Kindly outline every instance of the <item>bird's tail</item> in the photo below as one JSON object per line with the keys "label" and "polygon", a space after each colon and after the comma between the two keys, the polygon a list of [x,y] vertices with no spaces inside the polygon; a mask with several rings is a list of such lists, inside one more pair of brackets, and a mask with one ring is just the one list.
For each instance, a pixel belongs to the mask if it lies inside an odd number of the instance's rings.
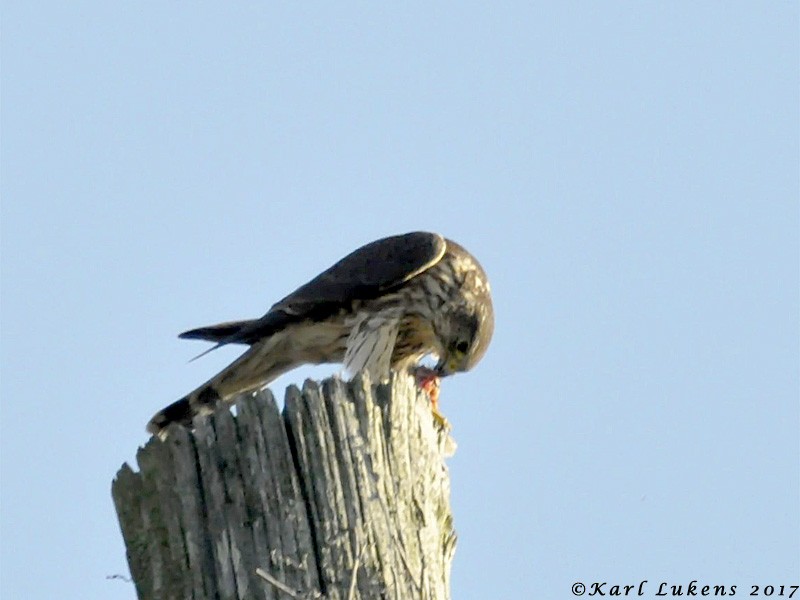
{"label": "bird's tail", "polygon": [[256,390],[263,387],[284,373],[299,365],[300,361],[292,359],[281,343],[283,336],[279,334],[254,345],[235,361],[207,382],[187,395],[157,412],[148,423],[147,431],[162,438],[166,437],[168,428],[173,422],[190,428],[195,416],[209,414],[225,403],[231,403],[238,395]]}
{"label": "bird's tail", "polygon": [[146,428],[149,434],[157,435],[163,439],[166,437],[166,432],[169,425],[176,423],[187,427],[191,426],[192,420],[194,415],[191,402],[188,395],[162,409],[155,414],[148,423]]}

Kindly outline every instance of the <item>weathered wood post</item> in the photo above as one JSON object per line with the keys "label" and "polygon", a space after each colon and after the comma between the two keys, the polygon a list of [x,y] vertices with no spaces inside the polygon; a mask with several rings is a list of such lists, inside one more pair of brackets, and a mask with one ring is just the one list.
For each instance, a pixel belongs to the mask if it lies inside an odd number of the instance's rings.
{"label": "weathered wood post", "polygon": [[153,439],[137,452],[138,474],[125,463],[112,484],[112,493],[125,542],[131,572],[140,599],[357,599],[449,599],[449,574],[456,541],[449,503],[449,479],[444,460],[453,442],[433,421],[428,399],[407,375],[394,375],[389,384],[375,387],[364,377],[347,384],[337,379],[305,383],[302,390],[290,386],[282,415],[268,390],[237,401],[237,417],[225,410],[197,422],[193,433],[176,426],[165,442]]}

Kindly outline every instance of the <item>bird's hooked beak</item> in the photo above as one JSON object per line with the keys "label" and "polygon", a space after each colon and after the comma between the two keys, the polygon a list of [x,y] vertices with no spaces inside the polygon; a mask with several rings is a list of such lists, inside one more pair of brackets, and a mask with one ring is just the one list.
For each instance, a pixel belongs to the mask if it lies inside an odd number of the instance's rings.
{"label": "bird's hooked beak", "polygon": [[434,370],[439,378],[450,376],[458,371],[458,362],[456,357],[450,356],[443,356],[435,366]]}

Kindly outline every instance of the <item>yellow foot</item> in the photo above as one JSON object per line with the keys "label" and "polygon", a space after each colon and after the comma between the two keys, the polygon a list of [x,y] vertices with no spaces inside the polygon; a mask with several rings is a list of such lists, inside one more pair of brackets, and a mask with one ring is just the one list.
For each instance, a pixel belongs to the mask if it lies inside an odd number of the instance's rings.
{"label": "yellow foot", "polygon": [[438,428],[445,431],[451,431],[451,426],[448,420],[439,412],[438,408],[434,404],[432,407],[432,414],[434,422]]}

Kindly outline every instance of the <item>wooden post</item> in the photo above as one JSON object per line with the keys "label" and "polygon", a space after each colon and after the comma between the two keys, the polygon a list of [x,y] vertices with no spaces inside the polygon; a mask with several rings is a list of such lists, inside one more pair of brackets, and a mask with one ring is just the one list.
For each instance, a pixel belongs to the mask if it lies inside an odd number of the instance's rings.
{"label": "wooden post", "polygon": [[112,493],[126,546],[131,573],[140,599],[212,600],[277,599],[449,599],[449,575],[456,539],[449,503],[449,479],[444,459],[454,449],[451,438],[434,424],[428,399],[407,375],[394,375],[388,385],[374,386],[363,376],[348,384],[336,378],[288,388],[282,415],[268,390],[239,399],[235,418],[228,409],[196,420],[194,432],[174,426],[165,442],[153,438],[137,453],[138,473],[123,464],[112,485]]}

